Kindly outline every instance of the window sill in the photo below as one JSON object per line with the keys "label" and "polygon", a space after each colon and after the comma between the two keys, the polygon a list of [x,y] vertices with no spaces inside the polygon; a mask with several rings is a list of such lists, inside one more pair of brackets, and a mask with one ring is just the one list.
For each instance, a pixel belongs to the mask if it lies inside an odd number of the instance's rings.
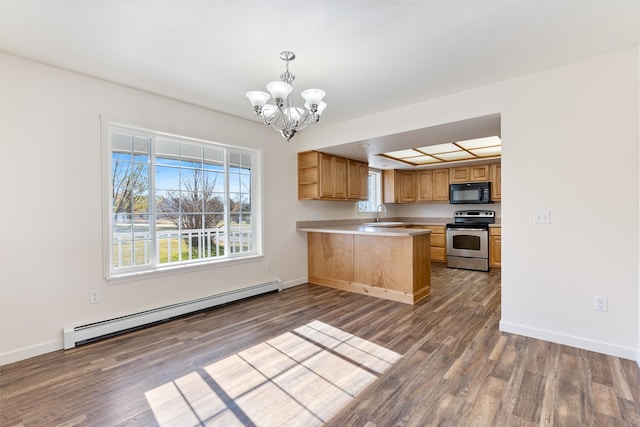
{"label": "window sill", "polygon": [[113,285],[147,279],[172,275],[189,273],[197,271],[226,267],[248,263],[261,262],[264,258],[263,254],[239,258],[235,258],[220,260],[215,260],[199,263],[178,265],[167,267],[163,267],[153,270],[148,270],[122,274],[115,276],[106,277],[107,285]]}

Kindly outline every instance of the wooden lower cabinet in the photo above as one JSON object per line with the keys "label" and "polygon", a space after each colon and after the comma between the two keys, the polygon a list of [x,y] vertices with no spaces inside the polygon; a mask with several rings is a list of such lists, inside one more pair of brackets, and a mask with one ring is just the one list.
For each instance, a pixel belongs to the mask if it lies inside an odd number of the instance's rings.
{"label": "wooden lower cabinet", "polygon": [[489,266],[492,268],[501,268],[501,227],[489,227]]}
{"label": "wooden lower cabinet", "polygon": [[437,262],[446,262],[446,241],[445,226],[426,226],[432,230],[431,241],[431,260]]}
{"label": "wooden lower cabinet", "polygon": [[422,234],[402,236],[384,236],[353,234],[308,232],[308,274],[310,283],[349,291],[404,303],[413,304],[429,295],[430,287],[430,234]]}
{"label": "wooden lower cabinet", "polygon": [[429,229],[432,230],[430,241],[430,257],[432,262],[439,262],[446,263],[446,240],[445,225],[420,225],[411,225],[411,228]]}

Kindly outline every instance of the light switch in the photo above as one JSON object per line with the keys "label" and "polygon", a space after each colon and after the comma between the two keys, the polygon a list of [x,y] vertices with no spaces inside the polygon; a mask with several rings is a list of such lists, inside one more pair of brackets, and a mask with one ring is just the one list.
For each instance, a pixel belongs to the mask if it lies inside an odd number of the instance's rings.
{"label": "light switch", "polygon": [[549,224],[550,222],[550,211],[535,211],[534,214],[534,221],[533,219],[534,224]]}

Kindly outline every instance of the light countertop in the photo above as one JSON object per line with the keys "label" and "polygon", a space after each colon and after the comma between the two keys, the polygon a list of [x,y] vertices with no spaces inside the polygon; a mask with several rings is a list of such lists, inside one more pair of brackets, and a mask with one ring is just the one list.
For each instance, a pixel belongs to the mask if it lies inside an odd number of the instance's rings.
{"label": "light countertop", "polygon": [[297,227],[298,232],[299,231],[324,233],[345,234],[374,235],[381,236],[408,236],[424,234],[430,234],[432,231],[428,229],[421,229],[405,228],[402,226],[387,227],[371,226],[364,226],[366,225],[343,225],[323,226]]}

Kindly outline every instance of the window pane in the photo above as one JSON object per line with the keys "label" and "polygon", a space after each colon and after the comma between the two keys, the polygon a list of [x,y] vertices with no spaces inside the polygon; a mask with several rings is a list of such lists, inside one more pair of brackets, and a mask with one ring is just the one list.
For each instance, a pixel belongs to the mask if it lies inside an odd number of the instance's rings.
{"label": "window pane", "polygon": [[205,190],[218,193],[224,192],[224,173],[221,171],[204,171],[203,174],[203,182]]}
{"label": "window pane", "polygon": [[202,180],[203,182],[203,175],[201,170],[191,169],[181,169],[180,174],[180,186],[181,190],[186,190],[194,192],[202,191],[203,187]]}
{"label": "window pane", "polygon": [[190,167],[199,167],[202,165],[203,155],[203,147],[199,146],[181,143],[180,146],[180,156],[183,165],[187,165]]}
{"label": "window pane", "polygon": [[156,163],[159,164],[173,164],[177,165],[179,160],[180,154],[180,145],[176,142],[160,139],[156,139],[155,144],[156,158],[157,156]]}
{"label": "window pane", "polygon": [[160,166],[156,166],[156,188],[160,190],[178,190],[180,187],[180,169],[173,167]]}
{"label": "window pane", "polygon": [[360,201],[358,204],[358,212],[363,213],[371,213],[375,212],[377,206],[382,203],[381,199],[382,193],[382,188],[381,183],[382,183],[380,171],[369,171],[368,178],[368,197],[369,197],[367,201]]}
{"label": "window pane", "polygon": [[151,260],[150,252],[149,211],[149,191],[150,187],[149,172],[151,138],[129,135],[121,133],[112,133],[111,137],[112,141],[111,193],[112,237],[112,268],[116,269],[149,264]]}
{"label": "window pane", "polygon": [[247,252],[252,250],[252,242],[253,232],[251,224],[251,214],[233,213],[230,214],[229,235],[229,240],[228,244],[230,253],[238,253]]}
{"label": "window pane", "polygon": [[222,149],[209,146],[205,146],[203,150],[203,160],[205,164],[205,168],[209,169],[213,169],[218,168],[222,170],[224,163],[224,150]]}
{"label": "window pane", "polygon": [[[255,152],[175,137],[169,138],[141,130],[129,131],[115,126],[110,129],[111,159],[110,193],[111,241],[108,249],[112,251],[110,271],[118,274],[125,269],[144,269],[146,265],[152,268],[174,263],[189,262],[254,252],[254,225],[252,176]],[[229,184],[224,183],[228,176]]]}

